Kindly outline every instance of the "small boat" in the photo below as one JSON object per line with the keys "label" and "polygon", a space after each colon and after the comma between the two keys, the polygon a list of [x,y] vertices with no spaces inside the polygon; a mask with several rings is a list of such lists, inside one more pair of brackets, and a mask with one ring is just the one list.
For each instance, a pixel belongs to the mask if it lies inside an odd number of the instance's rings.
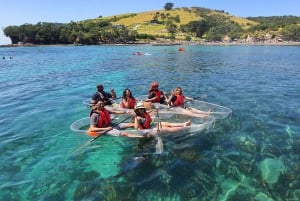
{"label": "small boat", "polygon": [[[188,116],[176,113],[171,113],[167,111],[160,111],[159,114],[159,121],[166,121],[174,123],[181,123],[191,119],[191,126],[179,127],[175,128],[181,128],[174,132],[166,133],[162,127],[161,132],[164,134],[178,134],[182,133],[187,134],[193,134],[196,132],[207,130],[213,126],[215,121],[213,117],[208,116],[203,118],[192,118]],[[89,117],[85,117],[74,122],[70,126],[70,128],[73,132],[86,134],[89,135],[88,130],[90,121]],[[158,118],[156,113],[152,113],[151,117],[154,123],[152,129],[137,130],[132,128],[121,130],[127,133],[137,135],[143,136],[147,133],[152,133],[157,130],[157,126]],[[125,123],[127,122],[123,120],[131,121],[131,118],[128,118],[128,114],[120,115],[113,115],[112,118],[113,124],[116,124],[115,128],[120,122]],[[108,131],[105,135],[111,135]]]}

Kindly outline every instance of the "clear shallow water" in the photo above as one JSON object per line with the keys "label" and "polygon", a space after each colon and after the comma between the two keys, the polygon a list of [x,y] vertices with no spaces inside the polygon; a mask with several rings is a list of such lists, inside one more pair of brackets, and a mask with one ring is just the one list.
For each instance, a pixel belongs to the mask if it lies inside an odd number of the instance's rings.
{"label": "clear shallow water", "polygon": [[[300,140],[300,47],[230,46],[187,46],[185,52],[178,52],[176,46],[93,46],[71,47],[42,47],[0,48],[0,56],[12,56],[13,60],[0,60],[0,141],[1,170],[0,181],[0,200],[156,200],[161,199],[174,200],[300,200],[300,164],[299,160]],[[208,133],[191,136],[171,136],[163,138],[164,152],[162,156],[155,156],[155,141],[107,137],[102,137],[89,144],[90,137],[70,131],[69,127],[72,122],[88,115],[89,111],[81,102],[94,94],[96,84],[100,82],[104,84],[106,89],[114,87],[119,97],[124,88],[129,87],[136,96],[145,94],[152,80],[157,80],[160,84],[160,88],[169,91],[179,85],[183,88],[186,95],[194,97],[203,96],[202,100],[222,105],[231,108],[233,112],[231,119],[220,120]],[[150,154],[151,157],[139,163],[140,158],[132,158]],[[131,55],[137,51],[153,54],[141,56]]]}

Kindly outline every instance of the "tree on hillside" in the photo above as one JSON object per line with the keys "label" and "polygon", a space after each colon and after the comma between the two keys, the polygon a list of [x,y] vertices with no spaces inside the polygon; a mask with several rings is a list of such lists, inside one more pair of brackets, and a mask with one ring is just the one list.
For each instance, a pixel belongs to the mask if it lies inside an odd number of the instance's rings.
{"label": "tree on hillside", "polygon": [[280,34],[281,33],[282,35],[282,37],[284,40],[291,41],[289,40],[294,41],[300,41],[300,25],[295,24],[291,24],[286,26],[281,30]]}
{"label": "tree on hillside", "polygon": [[3,31],[5,35],[6,36],[10,38],[12,42],[12,44],[17,44],[20,40],[19,41],[20,31],[20,27],[18,26],[10,26],[6,27]]}
{"label": "tree on hillside", "polygon": [[175,34],[177,29],[177,25],[175,24],[171,21],[167,21],[166,23],[166,27],[169,33],[171,33],[171,35],[174,35]]}
{"label": "tree on hillside", "polygon": [[172,9],[174,5],[173,3],[169,2],[165,4],[164,9],[167,10],[172,10]]}

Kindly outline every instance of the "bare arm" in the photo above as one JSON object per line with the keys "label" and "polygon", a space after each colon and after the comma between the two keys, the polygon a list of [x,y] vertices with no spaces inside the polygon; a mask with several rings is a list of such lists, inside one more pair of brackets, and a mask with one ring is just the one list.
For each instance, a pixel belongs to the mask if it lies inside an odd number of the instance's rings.
{"label": "bare arm", "polygon": [[116,99],[117,97],[115,92],[113,88],[110,89],[112,95],[112,99]]}
{"label": "bare arm", "polygon": [[137,116],[135,116],[134,121],[134,127],[136,130],[140,130],[139,127],[140,122],[140,118]]}
{"label": "bare arm", "polygon": [[169,98],[166,99],[166,101],[168,105],[172,105],[172,102],[171,101],[173,97],[173,94],[171,94]]}
{"label": "bare arm", "polygon": [[90,129],[88,129],[92,132],[96,132],[107,131],[114,129],[111,127],[106,127],[102,128],[96,127],[96,126],[91,124],[90,127]]}
{"label": "bare arm", "polygon": [[195,98],[187,97],[185,95],[184,99],[185,97],[185,100],[189,101],[193,101],[194,99]]}
{"label": "bare arm", "polygon": [[121,99],[122,104],[124,107],[125,108],[129,108],[129,101],[124,98]]}
{"label": "bare arm", "polygon": [[147,102],[151,102],[155,100],[157,98],[155,97],[151,98],[147,98],[143,101]]}

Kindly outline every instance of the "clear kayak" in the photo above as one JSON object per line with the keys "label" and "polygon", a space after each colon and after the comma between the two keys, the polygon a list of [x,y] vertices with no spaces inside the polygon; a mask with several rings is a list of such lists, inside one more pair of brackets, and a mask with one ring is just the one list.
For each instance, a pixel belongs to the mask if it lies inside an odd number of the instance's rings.
{"label": "clear kayak", "polygon": [[[133,128],[122,129],[120,130],[130,134],[143,136],[148,133],[151,134],[161,132],[158,134],[180,134],[178,133],[191,134],[197,132],[204,131],[202,130],[207,130],[213,126],[215,121],[213,117],[208,116],[203,118],[193,117],[188,116],[176,113],[175,112],[159,111],[158,116],[156,112],[151,115],[153,122],[152,129],[137,130]],[[74,122],[70,125],[70,128],[73,132],[86,134],[89,135],[88,131],[90,120],[89,122],[89,117],[85,117]],[[160,128],[158,131],[158,121],[162,122],[181,123],[189,120],[191,121],[191,125],[182,127],[173,127],[170,129]],[[128,123],[132,120],[127,113],[123,115],[114,115],[112,119],[113,119],[113,124],[115,124],[115,127],[118,127],[119,122]],[[110,132],[107,132],[106,135],[116,136],[114,134],[110,134]]]}
{"label": "clear kayak", "polygon": [[216,119],[224,119],[228,117],[232,114],[232,110],[229,108],[219,105],[203,101],[195,100],[191,101],[187,101],[185,104],[185,109],[197,114],[202,114],[203,112],[207,114],[208,114]]}
{"label": "clear kayak", "polygon": [[193,100],[191,101],[186,101],[185,104],[185,108],[179,107],[169,106],[157,103],[152,103],[152,108],[157,109],[161,111],[166,111],[170,113],[176,113],[190,116],[195,117],[200,117],[209,116],[213,117],[217,120],[220,119],[224,119],[231,115],[233,111],[229,108],[215,104],[203,101]]}

